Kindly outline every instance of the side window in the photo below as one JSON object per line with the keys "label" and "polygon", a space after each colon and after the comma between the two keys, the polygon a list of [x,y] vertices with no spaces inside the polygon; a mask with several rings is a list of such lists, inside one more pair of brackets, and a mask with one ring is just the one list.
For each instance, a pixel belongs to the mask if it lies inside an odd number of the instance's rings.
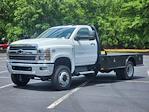
{"label": "side window", "polygon": [[88,37],[90,35],[89,30],[88,28],[82,28],[78,31],[77,35],[81,37]]}

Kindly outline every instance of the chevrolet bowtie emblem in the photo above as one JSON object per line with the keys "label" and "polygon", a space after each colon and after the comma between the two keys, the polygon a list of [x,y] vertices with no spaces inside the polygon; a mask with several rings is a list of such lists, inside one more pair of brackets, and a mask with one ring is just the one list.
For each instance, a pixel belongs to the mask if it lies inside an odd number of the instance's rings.
{"label": "chevrolet bowtie emblem", "polygon": [[20,49],[16,52],[19,54],[23,54],[23,50],[21,49]]}

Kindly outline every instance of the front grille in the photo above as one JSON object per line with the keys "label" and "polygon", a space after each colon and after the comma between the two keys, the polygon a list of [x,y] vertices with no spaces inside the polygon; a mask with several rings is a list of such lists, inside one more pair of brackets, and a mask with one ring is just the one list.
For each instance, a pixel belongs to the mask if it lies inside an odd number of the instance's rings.
{"label": "front grille", "polygon": [[24,46],[25,45],[21,46],[10,46],[10,50],[20,50],[18,49],[25,50],[36,50],[37,49],[36,46],[28,46],[30,45]]}
{"label": "front grille", "polygon": [[30,67],[26,67],[16,66],[12,66],[13,71],[14,70],[27,71],[32,71],[32,68]]}
{"label": "front grille", "polygon": [[36,56],[9,56],[9,59],[14,60],[35,60],[36,58]]}
{"label": "front grille", "polygon": [[11,45],[9,49],[8,54],[10,60],[32,60],[30,61],[36,60],[37,52],[37,46],[35,46],[24,44],[25,45],[19,44],[21,45]]}

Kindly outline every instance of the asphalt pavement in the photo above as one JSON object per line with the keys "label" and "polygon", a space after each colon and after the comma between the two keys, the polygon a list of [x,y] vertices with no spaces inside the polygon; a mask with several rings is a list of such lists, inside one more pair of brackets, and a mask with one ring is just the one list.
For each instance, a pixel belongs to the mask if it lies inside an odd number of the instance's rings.
{"label": "asphalt pavement", "polygon": [[73,83],[70,90],[64,91],[55,91],[51,89],[51,82],[49,81],[31,80],[27,86],[22,88],[17,87],[11,82],[10,75],[7,70],[6,65],[6,54],[1,53],[0,56],[0,112],[149,112],[149,56],[144,56],[144,66],[140,66],[135,68],[135,75],[133,80],[117,80],[114,72],[104,74],[100,72],[95,80],[89,80],[82,76],[77,77],[73,77]]}

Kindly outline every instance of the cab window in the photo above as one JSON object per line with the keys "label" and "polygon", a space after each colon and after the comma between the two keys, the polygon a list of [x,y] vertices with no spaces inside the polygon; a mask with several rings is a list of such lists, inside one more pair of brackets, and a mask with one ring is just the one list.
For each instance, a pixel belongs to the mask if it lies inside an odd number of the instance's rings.
{"label": "cab window", "polygon": [[87,28],[82,28],[78,31],[77,36],[84,38],[82,37],[88,37],[90,33],[89,34],[89,29]]}

